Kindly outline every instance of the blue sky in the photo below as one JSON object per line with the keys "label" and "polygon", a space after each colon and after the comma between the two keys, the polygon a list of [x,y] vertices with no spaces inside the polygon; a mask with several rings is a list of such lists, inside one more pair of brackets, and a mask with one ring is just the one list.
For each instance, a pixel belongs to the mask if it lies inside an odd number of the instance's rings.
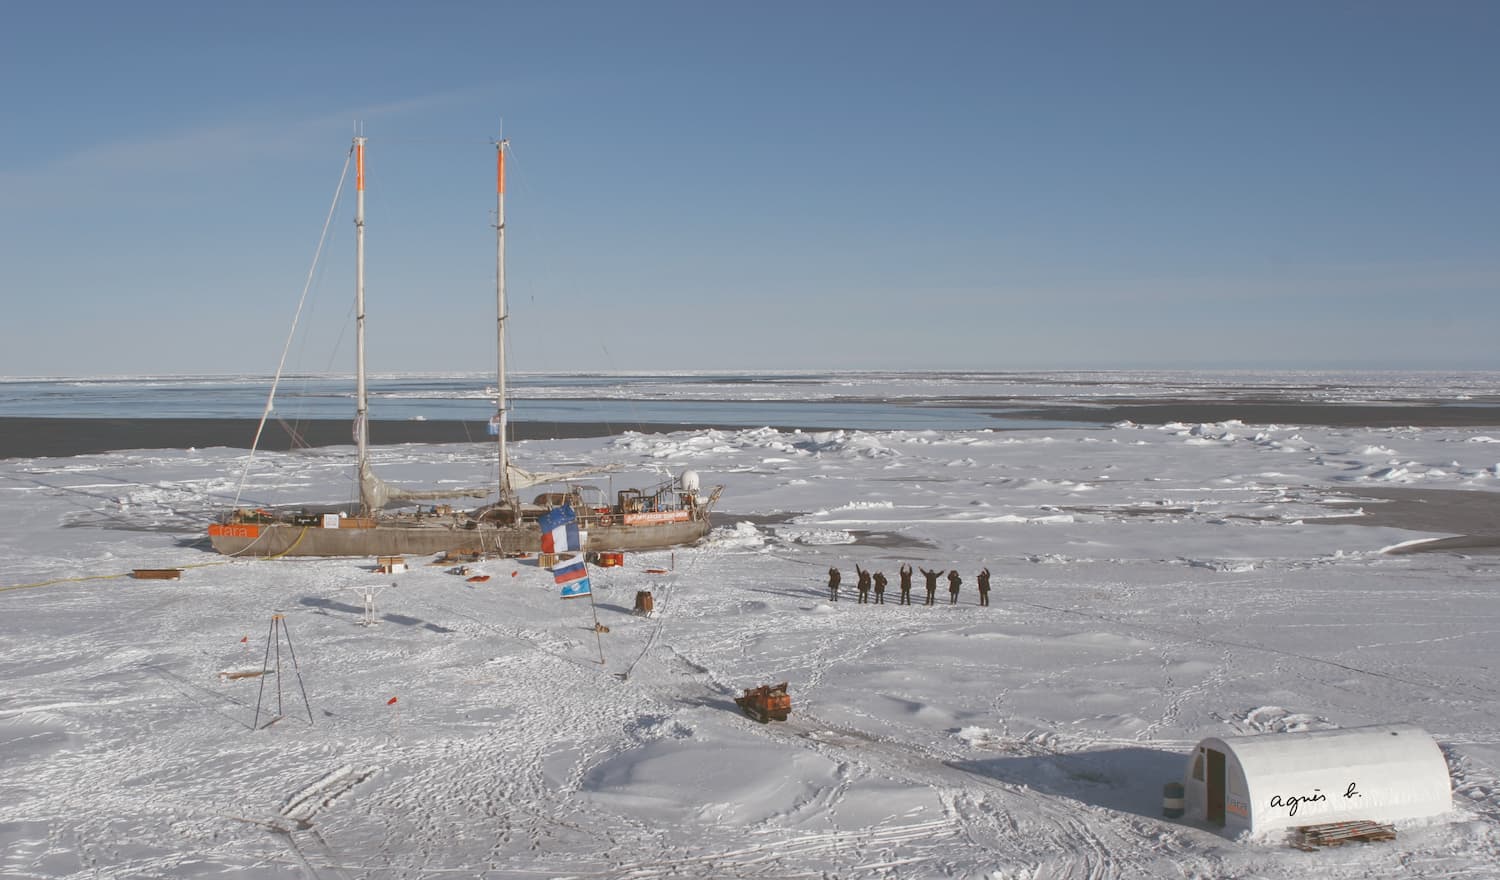
{"label": "blue sky", "polygon": [[[1500,369],[1500,331],[1500,3],[432,3],[77,3],[6,5],[0,36],[0,294],[4,307],[0,376],[267,372],[275,367],[357,119],[368,134],[367,265],[372,370],[455,372],[493,367],[493,139],[502,128],[514,147],[507,191],[512,367],[519,370],[1225,368]],[[340,205],[294,368],[346,372],[352,362],[352,197]]]}

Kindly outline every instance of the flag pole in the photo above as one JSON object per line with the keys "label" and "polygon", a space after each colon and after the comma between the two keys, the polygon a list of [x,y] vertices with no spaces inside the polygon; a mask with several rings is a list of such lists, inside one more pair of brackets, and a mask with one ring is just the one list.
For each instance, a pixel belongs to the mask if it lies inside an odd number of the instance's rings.
{"label": "flag pole", "polygon": [[605,660],[602,648],[602,637],[593,590],[591,583],[589,594],[591,610],[593,615],[594,623],[594,629],[599,652],[599,662],[601,666],[605,665]]}
{"label": "flag pole", "polygon": [[600,665],[606,664],[602,647],[602,626],[599,622],[592,584],[588,576],[587,565],[588,555],[584,549],[587,543],[587,533],[578,528],[576,516],[570,505],[565,502],[559,507],[554,507],[538,518],[538,524],[541,530],[541,549],[544,554],[561,554],[575,552],[579,555],[576,562],[554,558],[551,566],[555,583],[562,585],[562,599],[576,598],[586,593],[589,598]]}

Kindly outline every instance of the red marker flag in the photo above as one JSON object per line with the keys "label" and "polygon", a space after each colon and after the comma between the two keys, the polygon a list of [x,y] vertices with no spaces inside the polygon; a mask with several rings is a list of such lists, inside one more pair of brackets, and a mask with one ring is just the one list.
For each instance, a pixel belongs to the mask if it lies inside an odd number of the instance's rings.
{"label": "red marker flag", "polygon": [[397,703],[398,698],[393,696],[387,701],[387,705],[392,705]]}
{"label": "red marker flag", "polygon": [[247,643],[248,641],[248,636],[244,636],[240,641],[240,643]]}

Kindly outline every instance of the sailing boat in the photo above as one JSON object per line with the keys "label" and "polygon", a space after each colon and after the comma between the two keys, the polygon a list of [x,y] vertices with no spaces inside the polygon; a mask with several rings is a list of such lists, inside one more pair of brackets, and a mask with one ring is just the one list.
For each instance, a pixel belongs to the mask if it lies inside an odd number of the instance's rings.
{"label": "sailing boat", "polygon": [[[499,481],[494,500],[475,510],[458,510],[447,504],[421,505],[423,501],[450,500],[469,493],[463,491],[413,492],[387,484],[374,473],[369,460],[368,407],[365,360],[364,251],[364,136],[354,138],[356,193],[356,400],[355,431],[360,506],[352,514],[260,509],[235,509],[208,528],[213,549],[225,555],[263,557],[302,556],[385,556],[438,554],[512,554],[541,552],[543,532],[536,520],[551,509],[568,505],[574,512],[580,530],[587,532],[586,551],[663,549],[693,543],[709,531],[709,513],[724,487],[715,487],[704,497],[696,471],[688,471],[644,489],[624,489],[610,499],[596,487],[578,483],[579,476],[599,470],[561,474],[530,474],[510,464],[506,443],[509,412],[506,385],[505,330],[506,326],[504,176],[507,141],[496,142],[497,242],[497,408],[490,425],[498,440]],[[519,489],[553,483],[561,489],[536,495],[531,502],[522,502]]]}

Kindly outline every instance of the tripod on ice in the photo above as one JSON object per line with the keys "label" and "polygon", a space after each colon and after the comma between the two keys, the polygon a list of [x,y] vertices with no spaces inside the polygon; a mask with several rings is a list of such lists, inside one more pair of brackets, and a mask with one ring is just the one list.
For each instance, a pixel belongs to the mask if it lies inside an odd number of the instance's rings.
{"label": "tripod on ice", "polygon": [[[276,714],[265,726],[269,726],[284,716],[282,686],[281,645],[284,641],[307,713],[309,724],[314,722],[292,643],[289,630],[284,622],[284,615],[276,611],[272,617],[262,668],[254,722],[251,729],[261,729],[258,721],[264,696],[266,676],[274,674],[276,681]],[[275,665],[274,670],[270,664],[273,645],[275,649]]]}

